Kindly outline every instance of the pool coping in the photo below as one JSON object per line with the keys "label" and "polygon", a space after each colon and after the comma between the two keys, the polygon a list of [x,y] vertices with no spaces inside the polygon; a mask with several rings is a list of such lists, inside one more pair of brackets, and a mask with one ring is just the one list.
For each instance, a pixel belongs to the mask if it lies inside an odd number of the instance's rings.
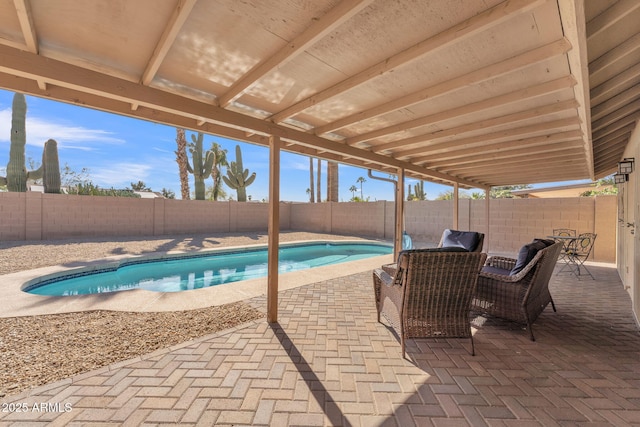
{"label": "pool coping", "polygon": [[[158,292],[139,289],[101,294],[70,296],[42,296],[22,291],[23,286],[41,276],[63,274],[71,270],[82,269],[95,269],[106,264],[120,263],[132,258],[154,258],[158,259],[183,254],[197,254],[265,247],[265,243],[254,245],[230,246],[222,248],[191,251],[179,251],[157,252],[145,255],[121,255],[93,260],[72,267],[59,265],[17,272],[0,276],[0,298],[4,307],[0,313],[0,317],[13,317],[100,310],[147,312],[178,311],[196,309],[222,305],[264,295],[267,291],[267,277],[224,284],[206,288],[179,292]],[[393,262],[393,255],[389,254],[360,260],[279,274],[278,289],[282,291],[325,280],[374,269],[385,263]],[[378,240],[304,240],[281,243],[288,245],[315,243],[389,243]]]}

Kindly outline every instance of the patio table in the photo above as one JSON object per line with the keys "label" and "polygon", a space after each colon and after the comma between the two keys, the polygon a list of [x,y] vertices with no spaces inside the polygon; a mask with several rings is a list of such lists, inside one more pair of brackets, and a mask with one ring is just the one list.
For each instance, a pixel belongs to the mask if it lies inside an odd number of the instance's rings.
{"label": "patio table", "polygon": [[[566,264],[559,270],[557,274],[564,270],[564,269],[570,262],[567,256],[567,251],[571,249],[575,242],[578,238],[577,236],[561,235],[548,235],[547,238],[552,239],[557,242],[563,242],[563,248],[558,259],[558,262],[562,261]],[[569,270],[577,277],[577,273],[572,269]]]}

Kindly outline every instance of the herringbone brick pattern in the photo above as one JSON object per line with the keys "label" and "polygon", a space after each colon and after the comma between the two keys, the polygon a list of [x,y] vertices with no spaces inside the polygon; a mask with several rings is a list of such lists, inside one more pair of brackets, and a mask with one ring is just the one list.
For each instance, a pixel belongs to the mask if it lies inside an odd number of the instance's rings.
{"label": "herringbone brick pattern", "polygon": [[[376,319],[370,273],[358,274],[282,292],[279,308],[280,324],[253,323],[40,388],[4,403],[26,404],[27,413],[0,413],[0,425],[168,425],[378,426],[512,426],[640,425],[640,336],[630,308],[630,300],[613,269],[593,267],[597,281],[553,277],[552,288],[558,312],[547,309],[534,325],[537,342],[531,342],[521,326],[492,319],[476,319],[476,356],[468,355],[468,339],[412,340],[407,344],[408,361],[401,358],[397,337]],[[60,404],[60,411],[35,412],[32,404]],[[264,298],[255,298],[250,303],[264,309]],[[64,404],[71,404],[71,411],[64,412]]]}

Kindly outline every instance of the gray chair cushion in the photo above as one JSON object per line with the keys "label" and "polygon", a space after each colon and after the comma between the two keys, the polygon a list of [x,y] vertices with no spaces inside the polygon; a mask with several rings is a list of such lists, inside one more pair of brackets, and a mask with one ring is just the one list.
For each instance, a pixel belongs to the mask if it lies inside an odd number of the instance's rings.
{"label": "gray chair cushion", "polygon": [[537,252],[547,247],[547,245],[539,239],[537,239],[532,242],[523,246],[519,251],[516,263],[514,267],[511,271],[510,275],[514,275],[519,273],[535,256]]}
{"label": "gray chair cushion", "polygon": [[464,231],[452,230],[446,229],[443,234],[442,243],[442,247],[458,247],[466,249],[468,251],[474,251],[477,246],[479,241],[479,237],[477,232]]}

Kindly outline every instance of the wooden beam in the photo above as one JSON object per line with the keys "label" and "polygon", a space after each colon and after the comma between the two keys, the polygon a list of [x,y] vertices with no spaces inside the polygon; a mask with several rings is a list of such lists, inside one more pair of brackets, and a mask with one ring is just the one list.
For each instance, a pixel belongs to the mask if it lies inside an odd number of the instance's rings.
{"label": "wooden beam", "polygon": [[599,139],[605,136],[622,130],[631,128],[631,129],[635,128],[636,121],[640,118],[640,111],[632,114],[613,122],[607,126],[601,128],[593,132],[593,140]]}
{"label": "wooden beam", "polygon": [[591,90],[590,95],[592,106],[596,106],[605,101],[622,92],[635,84],[640,83],[640,62],[615,76],[605,81]]}
{"label": "wooden beam", "polygon": [[178,34],[191,12],[197,0],[178,0],[178,2],[149,60],[140,80],[143,85],[149,85],[155,76],[160,66],[175,40]]}
{"label": "wooden beam", "polygon": [[[513,103],[519,102],[566,89],[571,87],[577,83],[573,77],[569,75],[558,79],[512,92],[492,98],[465,105],[405,122],[400,123],[384,128],[356,136],[348,138],[344,141],[349,145],[356,145],[361,142],[369,141],[384,136],[432,124],[451,119],[473,114],[496,107],[503,107]],[[400,145],[390,145],[395,143],[391,141],[388,148],[395,148]],[[379,145],[373,147],[373,151],[378,151]]]}
{"label": "wooden beam", "polygon": [[269,323],[276,323],[278,318],[278,267],[279,259],[278,255],[279,247],[279,206],[280,202],[279,198],[280,180],[280,149],[281,143],[279,137],[273,136],[269,139],[270,148],[269,177],[269,207],[268,230],[268,273],[267,306],[267,319]]}
{"label": "wooden beam", "polygon": [[495,63],[485,67],[423,89],[409,95],[376,106],[372,108],[315,128],[316,134],[321,135],[327,133],[404,108],[406,108],[429,99],[446,94],[466,86],[477,84],[487,80],[494,79],[502,75],[514,72],[529,66],[566,53],[571,47],[570,43],[564,38],[500,62]]}
{"label": "wooden beam", "polygon": [[220,106],[226,107],[256,82],[274,69],[282,66],[303,52],[310,46],[333,31],[373,2],[373,0],[344,0],[311,25],[304,31],[266,60],[259,63],[238,80],[234,82],[224,95],[219,98]]}
{"label": "wooden beam", "polygon": [[[403,167],[407,170],[447,182],[456,182],[474,188],[478,183],[429,170],[420,166],[353,147],[334,141],[264,120],[221,108],[207,103],[90,70],[53,59],[47,58],[4,45],[0,45],[0,85],[10,90],[21,83],[15,77],[34,80],[45,78],[50,84],[70,89],[78,95],[90,93],[92,102],[85,104],[100,109],[135,117],[140,109],[131,112],[130,105],[135,104],[171,115],[188,117],[196,121],[204,119],[213,124],[253,132],[260,135],[273,135],[300,145],[305,145],[365,161],[369,161],[379,166]],[[117,105],[114,100],[126,103],[126,109],[112,110],[106,106]],[[39,90],[34,90],[35,95],[48,97]],[[83,102],[71,101],[78,104]]]}
{"label": "wooden beam", "polygon": [[592,120],[598,120],[610,113],[629,103],[640,100],[640,83],[639,83],[629,89],[593,107],[591,113]]}
{"label": "wooden beam", "polygon": [[575,98],[579,104],[577,111],[581,122],[580,127],[584,135],[583,148],[586,162],[591,173],[589,178],[594,179],[593,170],[593,157],[591,139],[592,132],[591,127],[591,103],[589,94],[590,84],[590,69],[588,65],[588,52],[584,0],[567,0],[558,2],[558,6],[564,34],[573,47],[567,54],[570,71],[576,77],[577,85],[573,87]]}
{"label": "wooden beam", "polygon": [[39,48],[38,39],[31,9],[30,0],[13,0],[14,5],[18,18],[20,26],[27,50],[32,53],[37,54],[39,53]]}
{"label": "wooden beam", "polygon": [[573,127],[579,124],[579,119],[576,117],[555,120],[509,129],[494,132],[465,138],[448,140],[448,141],[429,144],[417,148],[404,150],[393,152],[394,157],[400,159],[407,158],[418,155],[425,156],[446,152],[452,152],[461,149],[470,148],[474,146],[483,145],[491,141],[506,140],[528,135],[533,135],[541,133],[549,134],[552,130],[556,130],[568,127]]}
{"label": "wooden beam", "polygon": [[278,123],[312,106],[343,93],[368,81],[388,73],[399,67],[430,53],[443,49],[454,43],[460,42],[482,31],[486,30],[520,14],[525,13],[543,3],[543,1],[533,0],[513,0],[503,2],[488,10],[464,21],[434,36],[424,40],[411,47],[376,64],[336,84],[273,115],[272,120]]}
{"label": "wooden beam", "polygon": [[593,39],[602,33],[611,28],[618,22],[640,7],[640,2],[636,0],[619,0],[610,7],[587,23],[586,28],[587,36],[589,40]]}
{"label": "wooden beam", "polygon": [[508,124],[514,124],[518,122],[542,117],[548,115],[554,114],[571,109],[576,109],[579,105],[574,99],[570,99],[539,107],[502,116],[482,120],[451,128],[438,130],[439,131],[419,135],[375,146],[371,150],[377,152],[385,151],[389,148],[400,147],[404,149],[412,145],[428,142],[430,143],[438,139],[453,136],[461,135],[465,133],[488,129]]}
{"label": "wooden beam", "polygon": [[[492,157],[488,159],[464,164],[456,163],[443,166],[441,170],[449,172],[447,173],[466,174],[473,173],[473,171],[483,171],[489,169],[495,169],[497,165],[500,168],[516,165],[520,167],[525,167],[532,164],[532,157],[528,155],[518,155],[517,157],[497,158]],[[540,152],[535,155],[535,161],[554,161],[567,158],[576,161],[583,161],[584,157],[582,153],[578,152],[575,148],[567,149],[560,149],[557,151],[546,150],[544,146]]]}
{"label": "wooden beam", "polygon": [[619,45],[605,53],[593,61],[589,63],[589,70],[592,77],[602,72],[606,71],[606,69],[629,56],[638,54],[637,53],[640,48],[640,33],[638,33],[631,37]]}
{"label": "wooden beam", "polygon": [[404,212],[404,197],[405,171],[401,168],[397,168],[397,182],[395,188],[395,222],[394,245],[394,259],[397,260],[400,252],[402,249],[403,232],[405,231]]}
{"label": "wooden beam", "polygon": [[445,152],[436,153],[413,159],[418,164],[441,160],[463,158],[471,155],[484,154],[489,155],[489,154],[512,149],[519,149],[525,147],[530,147],[555,144],[560,143],[568,143],[569,141],[580,142],[579,138],[583,137],[580,130],[574,130],[533,137],[524,138],[496,143],[490,144],[484,144],[462,149]]}
{"label": "wooden beam", "polygon": [[453,188],[453,229],[458,230],[459,230],[459,187],[457,183],[454,183]]}
{"label": "wooden beam", "polygon": [[592,126],[594,132],[598,131],[617,122],[626,124],[637,121],[640,116],[639,114],[640,110],[640,100],[633,102],[625,105],[621,108],[593,122]]}

